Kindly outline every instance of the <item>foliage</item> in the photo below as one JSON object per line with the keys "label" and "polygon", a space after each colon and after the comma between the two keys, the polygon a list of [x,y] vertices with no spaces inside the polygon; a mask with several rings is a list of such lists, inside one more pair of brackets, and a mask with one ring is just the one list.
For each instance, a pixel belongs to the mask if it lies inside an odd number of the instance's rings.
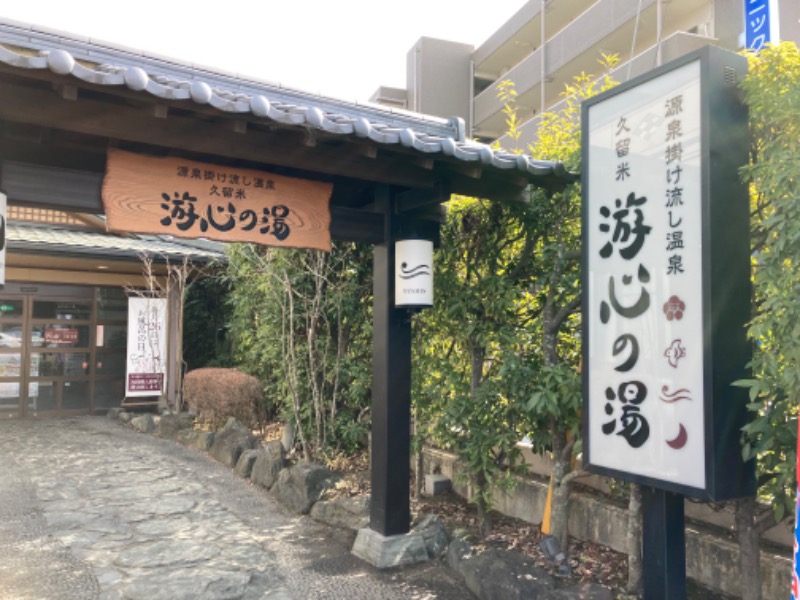
{"label": "foliage", "polygon": [[744,429],[744,459],[757,458],[761,493],[773,506],[776,520],[792,513],[795,478],[798,404],[800,397],[800,305],[797,300],[800,287],[800,194],[797,183],[800,143],[800,53],[794,44],[784,43],[749,56],[749,74],[742,86],[749,109],[752,138],[751,162],[743,171],[744,179],[750,183],[752,193],[753,277],[756,312],[749,326],[749,334],[754,342],[752,369],[753,379],[739,383],[749,387],[753,420]]}
{"label": "foliage", "polygon": [[457,198],[451,201],[447,222],[442,227],[442,242],[435,259],[437,295],[435,306],[420,318],[426,342],[417,348],[417,377],[415,399],[419,421],[429,424],[428,433],[435,442],[458,453],[462,472],[475,486],[475,500],[482,515],[489,511],[492,485],[509,485],[513,480],[505,466],[515,467],[519,453],[515,445],[520,440],[519,423],[522,417],[518,403],[501,385],[499,370],[508,354],[520,349],[531,340],[526,323],[535,318],[535,305],[527,301],[526,275],[534,242],[528,239],[527,212],[524,206],[506,206],[477,199]]}
{"label": "foliage", "polygon": [[187,289],[184,304],[184,347],[183,356],[187,371],[209,366],[226,367],[232,365],[232,359],[225,335],[228,317],[227,296],[228,290],[224,279],[215,275],[207,275],[195,281]]}
{"label": "foliage", "polygon": [[[434,442],[457,451],[462,471],[472,483],[479,514],[489,512],[493,486],[509,486],[520,467],[517,443],[527,434],[537,451],[562,451],[569,431],[572,437],[567,454],[578,439],[580,403],[578,309],[580,297],[579,249],[580,239],[580,191],[576,185],[561,191],[535,190],[528,203],[503,205],[479,199],[453,198],[436,258],[437,301],[434,307],[420,318],[427,342],[418,350],[415,401],[419,420],[427,425],[424,431]],[[563,161],[570,170],[578,169],[580,157],[580,101],[613,84],[608,78],[597,81],[584,74],[565,90],[566,109],[560,113],[543,115],[537,144],[529,150],[538,158]],[[508,138],[516,145],[520,138],[514,82],[504,81],[498,88],[498,95],[504,103]],[[610,66],[614,59],[609,57],[604,66]]]}
{"label": "foliage", "polygon": [[259,247],[240,244],[230,246],[228,273],[231,312],[230,331],[235,359],[248,372],[258,377],[264,386],[267,397],[273,401],[284,416],[299,424],[297,434],[307,459],[329,448],[351,450],[366,429],[365,413],[369,404],[371,333],[371,262],[368,258],[368,248],[354,244],[336,244],[330,254],[317,251]]}

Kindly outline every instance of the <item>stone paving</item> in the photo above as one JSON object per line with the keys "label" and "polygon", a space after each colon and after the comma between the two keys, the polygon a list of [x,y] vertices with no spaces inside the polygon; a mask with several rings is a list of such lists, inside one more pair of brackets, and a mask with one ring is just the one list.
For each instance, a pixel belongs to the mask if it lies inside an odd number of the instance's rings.
{"label": "stone paving", "polygon": [[52,420],[0,422],[0,598],[7,600],[191,600],[380,599],[465,600],[472,595],[438,562],[382,572],[349,554],[354,534],[321,525],[308,518],[290,514],[266,492],[200,452],[151,435],[140,434],[100,416]]}

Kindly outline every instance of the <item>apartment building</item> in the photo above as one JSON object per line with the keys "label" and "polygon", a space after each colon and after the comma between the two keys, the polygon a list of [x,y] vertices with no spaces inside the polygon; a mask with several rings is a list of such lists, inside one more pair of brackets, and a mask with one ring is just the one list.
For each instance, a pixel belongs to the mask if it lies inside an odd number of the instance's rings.
{"label": "apartment building", "polygon": [[[484,142],[499,140],[502,145],[505,126],[502,103],[496,95],[499,82],[510,79],[515,85],[522,124],[520,144],[524,147],[535,138],[540,112],[554,109],[562,99],[565,86],[581,73],[602,75],[598,61],[602,55],[616,54],[620,60],[612,74],[617,81],[624,81],[705,45],[712,44],[736,51],[744,48],[756,34],[756,44],[768,40],[800,41],[800,3],[795,0],[529,0],[478,48],[466,43],[422,37],[407,54],[407,89],[380,87],[373,96],[371,101],[438,116],[459,116],[465,120],[468,135]],[[768,30],[772,37],[759,38],[758,34]]]}

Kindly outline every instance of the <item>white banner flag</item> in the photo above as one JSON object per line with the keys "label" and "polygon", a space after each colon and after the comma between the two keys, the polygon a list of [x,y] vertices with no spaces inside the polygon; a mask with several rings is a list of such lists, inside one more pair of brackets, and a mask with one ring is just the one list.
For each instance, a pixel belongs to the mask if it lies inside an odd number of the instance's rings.
{"label": "white banner flag", "polygon": [[158,396],[164,392],[166,380],[167,347],[166,343],[167,327],[167,300],[158,298],[129,297],[126,391],[126,397]]}

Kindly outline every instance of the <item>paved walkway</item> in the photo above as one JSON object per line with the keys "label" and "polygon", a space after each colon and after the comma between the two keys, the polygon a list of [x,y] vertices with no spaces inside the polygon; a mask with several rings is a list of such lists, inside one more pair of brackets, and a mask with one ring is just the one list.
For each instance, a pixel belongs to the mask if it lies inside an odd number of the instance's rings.
{"label": "paved walkway", "polygon": [[9,600],[129,599],[133,600],[264,599],[465,600],[472,597],[439,562],[382,572],[349,554],[353,535],[289,513],[264,490],[234,475],[232,471],[199,452],[151,435],[140,434],[101,416],[53,420],[0,422],[0,599]]}

